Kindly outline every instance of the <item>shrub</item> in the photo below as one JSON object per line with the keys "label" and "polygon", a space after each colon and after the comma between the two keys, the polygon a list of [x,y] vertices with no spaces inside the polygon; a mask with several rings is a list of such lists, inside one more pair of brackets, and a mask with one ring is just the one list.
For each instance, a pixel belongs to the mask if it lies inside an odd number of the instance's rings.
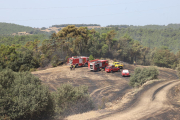
{"label": "shrub", "polygon": [[145,82],[150,80],[157,79],[157,77],[159,74],[159,73],[158,69],[154,67],[142,68],[137,67],[136,69],[135,67],[134,75],[132,75],[130,79],[130,83],[129,84],[134,87],[138,87],[145,83]]}
{"label": "shrub", "polygon": [[87,86],[83,86],[75,87],[70,84],[63,84],[62,86],[58,88],[58,89],[54,95],[56,105],[56,109],[55,107],[56,114],[59,114],[63,116],[67,116],[67,115],[80,113],[88,111],[93,109],[93,105],[88,93],[88,88]]}
{"label": "shrub", "polygon": [[12,72],[12,70],[5,70],[1,72],[0,73],[0,96],[1,94],[0,101],[0,116],[6,116],[6,115],[12,119],[16,120],[19,119],[43,119],[48,118],[53,115],[53,111],[54,107],[52,99],[52,97],[49,92],[47,87],[43,86],[38,78],[35,77],[31,74],[29,72],[17,73]]}
{"label": "shrub", "polygon": [[89,60],[94,60],[94,58],[91,54],[89,57]]}
{"label": "shrub", "polygon": [[156,50],[156,53],[155,51],[152,61],[153,59],[154,65],[156,65],[160,67],[164,67],[171,68],[175,69],[175,68],[177,65],[177,58],[174,54],[169,51],[171,50],[165,49],[158,49],[160,50]]}
{"label": "shrub", "polygon": [[178,64],[176,68],[177,76],[180,77],[180,64]]}

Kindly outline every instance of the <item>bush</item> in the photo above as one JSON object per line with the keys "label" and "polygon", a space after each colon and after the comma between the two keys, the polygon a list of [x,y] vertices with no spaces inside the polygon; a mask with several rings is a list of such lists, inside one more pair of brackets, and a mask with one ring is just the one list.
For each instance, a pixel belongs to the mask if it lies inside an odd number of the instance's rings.
{"label": "bush", "polygon": [[0,101],[0,116],[6,116],[6,115],[12,119],[16,120],[19,119],[43,119],[51,117],[53,114],[54,105],[53,104],[52,97],[49,92],[47,87],[43,86],[38,78],[34,77],[33,75],[28,72],[19,73],[15,73],[11,70],[8,69],[1,72],[0,73],[0,96],[1,94]]}
{"label": "bush", "polygon": [[94,109],[92,101],[90,99],[88,92],[88,87],[84,86],[75,87],[70,84],[64,84],[59,88],[58,89],[54,95],[56,105],[56,109],[55,107],[56,114],[59,114],[63,116],[66,116],[71,114],[75,114],[84,112]]}
{"label": "bush", "polygon": [[178,64],[176,68],[177,76],[180,77],[180,64]]}
{"label": "bush", "polygon": [[175,69],[175,68],[177,65],[177,58],[174,54],[169,51],[171,50],[164,49],[160,49],[156,51],[153,57],[154,66],[155,65],[156,65],[160,67],[165,67]]}
{"label": "bush", "polygon": [[94,60],[94,58],[91,54],[89,57],[89,60]]}
{"label": "bush", "polygon": [[134,75],[132,75],[130,79],[130,83],[129,84],[134,87],[138,87],[145,83],[145,82],[150,80],[157,79],[157,77],[159,74],[159,72],[157,68],[153,67],[145,68],[141,68],[137,67],[136,69],[135,67]]}

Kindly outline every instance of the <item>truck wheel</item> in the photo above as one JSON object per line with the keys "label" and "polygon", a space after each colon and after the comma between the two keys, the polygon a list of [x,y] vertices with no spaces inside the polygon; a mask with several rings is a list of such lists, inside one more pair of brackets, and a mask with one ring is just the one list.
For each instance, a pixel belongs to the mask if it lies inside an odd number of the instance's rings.
{"label": "truck wheel", "polygon": [[118,72],[120,72],[120,69],[118,69]]}
{"label": "truck wheel", "polygon": [[79,67],[77,63],[75,67],[78,68]]}
{"label": "truck wheel", "polygon": [[110,72],[113,73],[113,71]]}

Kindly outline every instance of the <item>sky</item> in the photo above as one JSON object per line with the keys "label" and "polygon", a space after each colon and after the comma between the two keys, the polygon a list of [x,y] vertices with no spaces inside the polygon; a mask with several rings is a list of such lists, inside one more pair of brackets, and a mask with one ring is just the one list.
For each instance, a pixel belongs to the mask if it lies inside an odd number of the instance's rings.
{"label": "sky", "polygon": [[46,27],[47,28],[53,25],[68,24],[98,24],[104,27],[108,25],[138,25],[142,26],[147,25],[167,25],[171,23],[178,24],[180,23],[180,0],[87,0],[30,0],[0,0],[0,22],[11,23],[38,28]]}

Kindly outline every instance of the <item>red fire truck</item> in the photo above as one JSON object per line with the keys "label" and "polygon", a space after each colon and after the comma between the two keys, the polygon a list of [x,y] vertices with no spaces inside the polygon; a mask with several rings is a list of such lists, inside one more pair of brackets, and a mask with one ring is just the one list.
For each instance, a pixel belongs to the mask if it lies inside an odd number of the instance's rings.
{"label": "red fire truck", "polygon": [[98,71],[101,69],[99,68],[105,69],[106,66],[108,66],[108,60],[103,60],[95,59],[97,60],[92,60],[88,62],[88,69],[92,71]]}
{"label": "red fire truck", "polygon": [[75,65],[75,67],[84,66],[88,67],[86,66],[88,66],[89,57],[81,56],[73,56],[70,58],[68,58],[68,64],[71,65]]}

